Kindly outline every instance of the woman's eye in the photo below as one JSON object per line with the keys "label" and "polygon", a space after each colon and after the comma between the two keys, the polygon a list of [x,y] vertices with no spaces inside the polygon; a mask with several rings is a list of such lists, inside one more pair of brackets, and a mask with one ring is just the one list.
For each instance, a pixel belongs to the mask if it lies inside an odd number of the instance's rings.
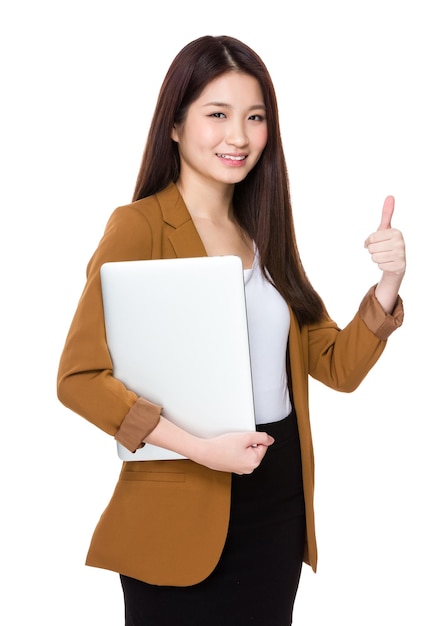
{"label": "woman's eye", "polygon": [[215,112],[210,115],[210,116],[218,119],[222,119],[222,118],[226,117],[224,113],[220,112]]}
{"label": "woman's eye", "polygon": [[255,115],[251,115],[249,119],[253,120],[254,121],[262,121],[264,120],[264,116],[259,114],[253,114]]}

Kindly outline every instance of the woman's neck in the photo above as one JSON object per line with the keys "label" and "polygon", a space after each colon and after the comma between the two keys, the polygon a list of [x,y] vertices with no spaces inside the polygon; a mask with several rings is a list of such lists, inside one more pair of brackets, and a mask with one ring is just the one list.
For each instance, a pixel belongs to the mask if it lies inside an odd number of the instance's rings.
{"label": "woman's neck", "polygon": [[193,219],[200,219],[207,220],[215,224],[230,221],[234,221],[232,205],[232,200],[234,189],[233,185],[214,186],[199,184],[185,184],[179,179],[176,184],[179,191]]}
{"label": "woman's neck", "polygon": [[244,269],[251,268],[254,260],[254,249],[253,242],[241,228],[234,217],[232,206],[232,198],[234,186],[225,186],[216,188],[206,185],[199,186],[195,185],[190,186],[183,185],[179,179],[177,185],[190,214],[196,229],[209,256],[228,255],[235,255],[241,257]]}

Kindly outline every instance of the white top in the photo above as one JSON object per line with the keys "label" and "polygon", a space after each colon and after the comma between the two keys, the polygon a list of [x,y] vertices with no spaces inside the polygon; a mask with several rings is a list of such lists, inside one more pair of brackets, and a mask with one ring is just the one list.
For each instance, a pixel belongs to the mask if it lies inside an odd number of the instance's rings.
{"label": "white top", "polygon": [[287,416],[291,410],[291,405],[287,381],[286,362],[286,355],[290,321],[290,316],[288,306],[283,298],[273,285],[266,279],[260,269],[258,255],[256,253],[252,269],[244,270],[246,302],[250,347],[254,402],[255,407],[256,423],[260,424],[279,421]]}

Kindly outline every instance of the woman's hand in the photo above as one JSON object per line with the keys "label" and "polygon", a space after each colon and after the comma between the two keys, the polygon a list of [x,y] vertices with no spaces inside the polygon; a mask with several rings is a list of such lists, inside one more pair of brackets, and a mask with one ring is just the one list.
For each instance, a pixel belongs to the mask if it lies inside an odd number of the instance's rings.
{"label": "woman's hand", "polygon": [[395,201],[392,196],[388,196],[385,200],[383,207],[381,222],[376,232],[372,233],[365,241],[365,246],[371,255],[373,262],[375,262],[383,273],[375,291],[376,296],[386,313],[391,313],[396,301],[398,293],[406,268],[406,260],[405,245],[402,233],[398,230],[391,227],[391,221],[395,205]]}
{"label": "woman's hand", "polygon": [[274,439],[268,434],[261,432],[242,432],[238,433],[230,433],[207,439],[199,439],[192,454],[193,460],[211,469],[239,474],[251,474],[260,464],[267,451],[268,447],[274,443]]}
{"label": "woman's hand", "polygon": [[157,425],[144,440],[146,443],[160,446],[176,452],[190,459],[211,469],[239,474],[250,474],[261,462],[269,446],[275,442],[273,438],[265,433],[256,431],[246,432],[230,433],[206,439],[192,435],[162,416]]}

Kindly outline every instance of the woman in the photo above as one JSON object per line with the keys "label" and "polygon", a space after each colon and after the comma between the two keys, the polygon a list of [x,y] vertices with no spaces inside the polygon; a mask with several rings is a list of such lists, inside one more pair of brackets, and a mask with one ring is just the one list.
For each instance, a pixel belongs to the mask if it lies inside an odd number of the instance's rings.
{"label": "woman", "polygon": [[[294,234],[286,166],[280,135],[277,105],[271,78],[259,56],[236,38],[204,36],[190,43],[176,56],[163,82],[149,133],[132,203],[114,211],[88,267],[87,280],[61,356],[58,378],[58,399],[133,451],[149,442],[182,453],[184,460],[124,463],[116,489],[95,530],[86,564],[116,571],[121,575],[127,625],[243,626],[250,623],[266,626],[290,625],[303,560],[316,570],[317,557],[313,505],[314,468],[307,393],[309,375],[335,389],[349,393],[357,387],[382,354],[389,334],[402,323],[403,311],[398,292],[406,268],[403,235],[389,225],[395,202],[387,197],[379,229],[366,240],[366,247],[382,271],[380,281],[368,291],[352,321],[342,330],[330,319],[322,301],[308,281],[299,257]],[[113,374],[105,336],[99,272],[102,264],[110,261],[221,255],[239,255],[244,267],[257,430],[202,439],[185,432],[161,416],[162,407],[126,388]]]}

